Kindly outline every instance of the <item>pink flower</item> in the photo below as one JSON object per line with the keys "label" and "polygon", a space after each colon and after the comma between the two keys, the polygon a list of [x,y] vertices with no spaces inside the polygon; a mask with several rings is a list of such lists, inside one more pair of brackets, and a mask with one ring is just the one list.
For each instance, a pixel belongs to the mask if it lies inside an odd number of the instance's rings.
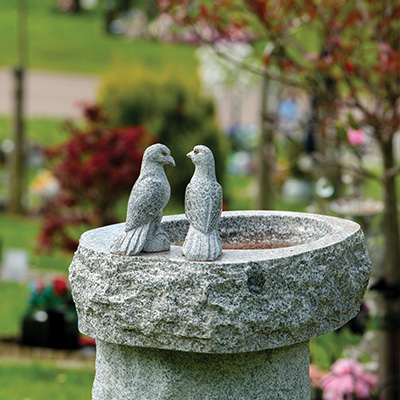
{"label": "pink flower", "polygon": [[323,400],[350,400],[354,398],[353,395],[358,400],[368,400],[371,396],[371,391],[377,384],[377,378],[373,373],[364,372],[361,364],[355,360],[351,359],[341,359],[333,364],[331,371],[321,382],[320,386],[323,390]]}
{"label": "pink flower", "polygon": [[323,378],[325,378],[328,373],[319,369],[316,365],[312,364],[310,364],[309,367],[309,371],[311,386],[317,388],[321,387],[320,386],[320,382],[321,382]]}
{"label": "pink flower", "polygon": [[363,130],[359,129],[360,130],[350,129],[347,132],[347,136],[350,144],[354,146],[360,145],[364,143],[365,138],[365,134]]}

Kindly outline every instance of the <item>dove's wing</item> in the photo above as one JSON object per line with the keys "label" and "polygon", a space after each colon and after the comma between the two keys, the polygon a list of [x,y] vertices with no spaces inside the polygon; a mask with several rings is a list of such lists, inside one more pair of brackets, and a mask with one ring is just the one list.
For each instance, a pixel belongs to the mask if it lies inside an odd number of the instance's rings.
{"label": "dove's wing", "polygon": [[215,229],[220,218],[222,207],[222,188],[215,180],[204,184],[189,183],[186,189],[185,198],[185,213],[192,226],[203,233],[208,233]]}
{"label": "dove's wing", "polygon": [[128,203],[125,230],[132,230],[152,221],[156,218],[161,216],[161,213],[165,205],[165,186],[158,180],[148,179],[144,179],[136,182],[132,189]]}

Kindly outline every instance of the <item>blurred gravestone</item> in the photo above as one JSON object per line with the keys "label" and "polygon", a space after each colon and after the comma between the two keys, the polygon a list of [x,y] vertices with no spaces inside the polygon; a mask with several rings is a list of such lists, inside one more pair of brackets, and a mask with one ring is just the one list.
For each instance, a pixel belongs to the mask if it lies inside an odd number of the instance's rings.
{"label": "blurred gravestone", "polygon": [[28,270],[28,254],[25,250],[19,249],[9,249],[4,251],[2,267],[2,279],[5,281],[9,281],[24,282],[27,280]]}

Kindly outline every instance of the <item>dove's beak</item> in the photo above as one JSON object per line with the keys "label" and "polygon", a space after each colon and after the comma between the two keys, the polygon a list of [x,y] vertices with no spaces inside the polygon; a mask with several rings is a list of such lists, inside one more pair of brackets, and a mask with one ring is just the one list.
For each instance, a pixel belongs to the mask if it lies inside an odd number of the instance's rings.
{"label": "dove's beak", "polygon": [[186,156],[190,158],[192,158],[193,152],[192,150],[191,152],[189,152]]}
{"label": "dove's beak", "polygon": [[175,162],[172,156],[169,156],[165,159],[167,159],[167,164],[170,165],[174,166],[175,168]]}

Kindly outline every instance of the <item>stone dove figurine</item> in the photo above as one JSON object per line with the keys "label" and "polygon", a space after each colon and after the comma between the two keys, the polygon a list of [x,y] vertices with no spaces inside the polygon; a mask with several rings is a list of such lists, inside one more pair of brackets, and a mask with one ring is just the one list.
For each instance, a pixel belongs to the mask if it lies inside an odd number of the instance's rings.
{"label": "stone dove figurine", "polygon": [[168,202],[170,197],[170,186],[165,173],[164,166],[169,165],[175,166],[175,162],[170,154],[170,150],[165,145],[159,144],[154,144],[146,149],[144,153],[139,177],[133,187],[128,201],[126,222],[124,231],[116,237],[110,249],[111,253],[123,255],[135,255],[142,251],[147,252],[157,252],[169,250],[170,244],[168,239],[160,226],[163,210]]}
{"label": "stone dove figurine", "polygon": [[195,166],[195,171],[190,182],[187,186],[185,196],[185,214],[190,223],[189,229],[183,245],[183,252],[188,260],[203,261],[210,261],[214,260],[222,254],[222,243],[217,227],[222,211],[222,189],[216,179],[214,157],[212,152],[207,146],[199,145],[194,147],[193,151],[187,154],[192,160]]}

